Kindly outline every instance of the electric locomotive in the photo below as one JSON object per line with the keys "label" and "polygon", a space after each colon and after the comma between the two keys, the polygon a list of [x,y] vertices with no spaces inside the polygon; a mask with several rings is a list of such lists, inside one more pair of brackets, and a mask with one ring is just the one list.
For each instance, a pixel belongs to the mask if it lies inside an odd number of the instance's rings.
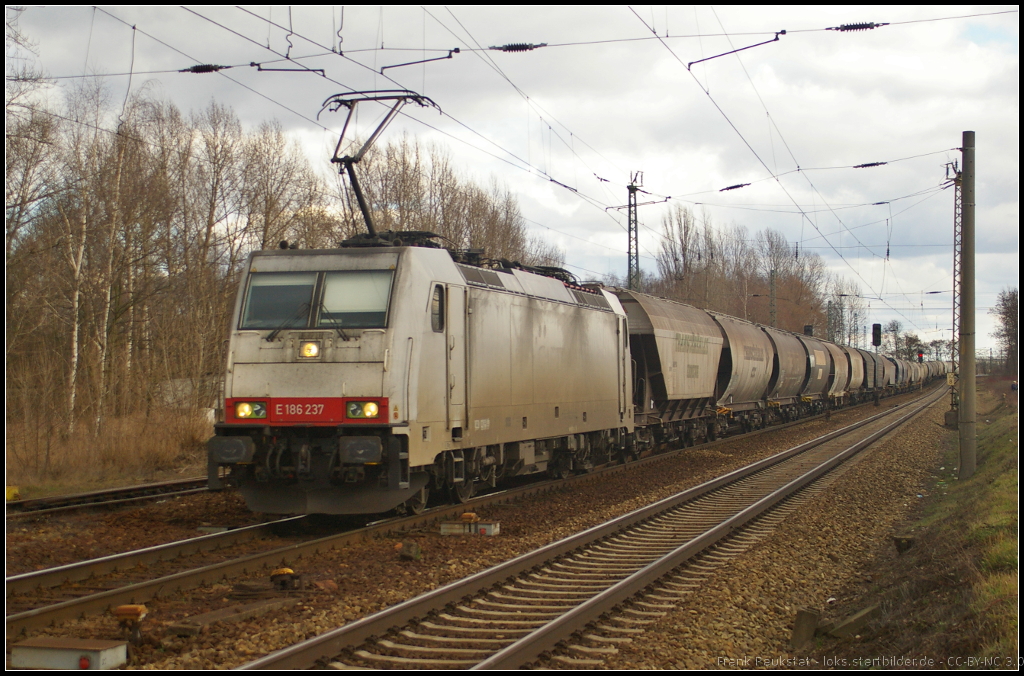
{"label": "electric locomotive", "polygon": [[[259,251],[250,255],[236,302],[225,379],[225,415],[208,444],[210,486],[237,485],[252,510],[271,513],[373,514],[399,507],[421,511],[431,491],[444,490],[450,500],[467,500],[476,481],[493,485],[505,477],[541,472],[568,474],[624,453],[633,428],[628,336],[625,315],[615,295],[499,262],[486,268],[458,261],[431,241],[430,233],[384,233],[368,247],[353,239],[340,249]],[[418,246],[405,246],[400,238],[419,237]]]}

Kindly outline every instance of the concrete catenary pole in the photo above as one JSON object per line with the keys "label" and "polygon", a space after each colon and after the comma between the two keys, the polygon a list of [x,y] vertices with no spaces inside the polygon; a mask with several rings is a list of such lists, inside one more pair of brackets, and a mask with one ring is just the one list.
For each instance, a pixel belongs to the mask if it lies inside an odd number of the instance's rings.
{"label": "concrete catenary pole", "polygon": [[975,354],[976,344],[975,319],[975,131],[963,131],[962,144],[962,226],[960,344],[960,400],[958,425],[960,448],[960,460],[959,479],[966,479],[974,474],[976,467],[976,373]]}

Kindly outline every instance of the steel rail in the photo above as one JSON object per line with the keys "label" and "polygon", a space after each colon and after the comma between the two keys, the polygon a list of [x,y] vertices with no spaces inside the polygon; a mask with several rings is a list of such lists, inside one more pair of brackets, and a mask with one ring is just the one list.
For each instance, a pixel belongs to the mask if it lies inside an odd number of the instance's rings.
{"label": "steel rail", "polygon": [[85,580],[92,577],[129,569],[135,566],[169,560],[188,554],[216,549],[260,537],[278,526],[303,519],[306,516],[298,516],[239,528],[225,532],[206,535],[64,565],[56,567],[9,576],[5,580],[7,596],[29,592],[38,588],[55,587],[65,583]]}
{"label": "steel rail", "polygon": [[[206,478],[202,477],[109,489],[105,489],[68,495],[17,500],[6,503],[7,519],[46,515],[58,512],[131,503],[205,491]],[[125,498],[120,496],[132,496]]]}
{"label": "steel rail", "polygon": [[309,640],[278,651],[241,667],[248,670],[269,669],[294,669],[307,668],[321,660],[330,658],[394,627],[403,625],[432,611],[478,593],[558,557],[619,532],[641,521],[776,464],[919,402],[920,398],[852,424],[679,493],[627,514],[522,555],[504,563],[378,612]]}

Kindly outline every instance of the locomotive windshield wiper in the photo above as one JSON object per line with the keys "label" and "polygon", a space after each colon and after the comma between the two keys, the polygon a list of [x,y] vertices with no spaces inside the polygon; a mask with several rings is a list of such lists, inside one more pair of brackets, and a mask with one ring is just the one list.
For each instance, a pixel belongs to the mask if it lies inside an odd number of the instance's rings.
{"label": "locomotive windshield wiper", "polygon": [[322,322],[326,319],[332,326],[343,340],[348,341],[350,339],[341,326],[325,306],[322,300],[319,305],[320,321]]}
{"label": "locomotive windshield wiper", "polygon": [[301,319],[304,314],[308,314],[310,307],[310,303],[303,303],[300,307],[298,312],[292,317],[282,323],[279,327],[275,329],[267,336],[266,341],[271,342],[276,336],[281,331],[297,320]]}

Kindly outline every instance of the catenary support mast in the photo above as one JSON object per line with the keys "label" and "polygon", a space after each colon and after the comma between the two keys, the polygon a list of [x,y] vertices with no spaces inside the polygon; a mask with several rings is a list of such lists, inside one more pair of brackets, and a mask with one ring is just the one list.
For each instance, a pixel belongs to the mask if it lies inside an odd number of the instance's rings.
{"label": "catenary support mast", "polygon": [[960,312],[959,343],[960,347],[960,370],[958,376],[960,392],[959,418],[958,423],[960,447],[960,460],[959,479],[971,478],[976,468],[976,373],[975,354],[976,344],[975,319],[975,131],[964,131],[962,145],[962,171],[961,210],[962,218]]}

